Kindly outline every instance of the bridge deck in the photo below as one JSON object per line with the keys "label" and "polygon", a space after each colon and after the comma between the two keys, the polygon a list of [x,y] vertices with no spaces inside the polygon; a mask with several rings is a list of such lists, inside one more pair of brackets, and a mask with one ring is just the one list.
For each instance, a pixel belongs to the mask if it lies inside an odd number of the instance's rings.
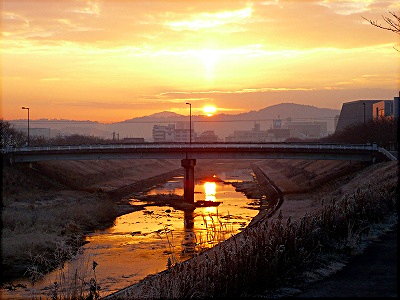
{"label": "bridge deck", "polygon": [[29,162],[51,160],[85,160],[116,159],[182,159],[186,158],[209,159],[322,159],[370,161],[376,159],[391,159],[376,145],[308,144],[270,143],[240,143],[190,144],[186,143],[174,144],[168,144],[146,143],[148,144],[94,145],[37,147],[13,148],[2,149],[2,153],[13,162]]}

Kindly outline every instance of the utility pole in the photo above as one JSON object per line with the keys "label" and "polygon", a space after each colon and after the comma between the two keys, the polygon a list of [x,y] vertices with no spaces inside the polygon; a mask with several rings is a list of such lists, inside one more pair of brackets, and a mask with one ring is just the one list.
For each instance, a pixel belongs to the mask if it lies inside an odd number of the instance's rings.
{"label": "utility pole", "polygon": [[27,126],[28,138],[27,145],[29,148],[30,142],[30,108],[28,107],[22,107],[22,109],[26,109],[28,113],[28,128]]}

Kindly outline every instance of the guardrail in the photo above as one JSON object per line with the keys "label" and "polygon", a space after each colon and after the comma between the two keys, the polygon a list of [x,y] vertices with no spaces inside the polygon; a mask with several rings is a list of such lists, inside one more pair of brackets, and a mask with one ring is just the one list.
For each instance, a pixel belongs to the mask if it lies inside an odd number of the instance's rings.
{"label": "guardrail", "polygon": [[345,160],[375,161],[377,160],[396,160],[398,159],[384,149],[379,147],[375,144],[357,144],[353,145],[345,144],[317,144],[257,143],[218,143],[214,144],[204,143],[188,144],[190,143],[170,144],[147,143],[145,144],[123,144],[101,145],[55,146],[40,147],[6,148],[1,149],[2,154],[10,163],[17,162],[28,162],[52,160],[119,159],[181,159],[189,154],[201,159],[209,158],[216,159],[316,159],[324,160],[326,159]]}
{"label": "guardrail", "polygon": [[317,145],[319,144],[277,144],[255,143],[241,144],[231,143],[221,144],[138,144],[102,145],[91,145],[69,146],[54,146],[40,147],[4,148],[0,151],[5,154],[9,153],[28,152],[54,151],[77,150],[99,150],[108,149],[112,150],[125,149],[188,149],[218,149],[222,148],[229,149],[292,149],[337,150],[362,150],[377,151],[378,149],[377,144],[359,145],[360,144],[354,145],[332,144],[329,145],[325,144]]}

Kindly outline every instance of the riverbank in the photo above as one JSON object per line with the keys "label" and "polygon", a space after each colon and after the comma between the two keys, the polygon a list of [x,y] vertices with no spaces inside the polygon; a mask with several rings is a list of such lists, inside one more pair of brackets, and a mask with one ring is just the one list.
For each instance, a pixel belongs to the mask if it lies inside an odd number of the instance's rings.
{"label": "riverbank", "polygon": [[102,162],[54,162],[26,165],[4,166],[3,170],[2,217],[1,255],[2,259],[2,283],[9,282],[22,277],[29,277],[32,281],[36,281],[44,274],[60,265],[74,255],[85,242],[85,235],[90,232],[111,226],[116,217],[141,208],[129,205],[128,200],[123,198],[124,193],[119,190],[124,186],[130,186],[133,182],[144,189],[150,188],[155,184],[168,180],[173,174],[179,174],[178,165],[170,161],[148,160],[138,161],[111,161],[107,166]]}
{"label": "riverbank", "polygon": [[[196,172],[198,183],[195,196],[197,201],[206,199],[207,195],[214,195],[214,197],[229,200],[223,202],[218,211],[213,208],[199,208],[193,216],[166,206],[157,200],[156,206],[147,207],[150,203],[143,203],[143,198],[153,198],[161,192],[165,187],[175,189],[180,195],[183,191],[179,186],[182,182],[182,178],[164,179],[165,184],[155,187],[148,196],[143,195],[143,190],[121,200],[127,205],[129,201],[135,206],[139,206],[144,210],[122,216],[116,220],[115,225],[105,230],[89,235],[86,240],[91,242],[84,247],[84,253],[67,262],[64,269],[58,269],[47,276],[33,287],[19,291],[11,292],[3,292],[6,297],[14,298],[18,296],[23,297],[32,293],[36,295],[48,295],[53,288],[52,283],[57,280],[59,292],[64,295],[66,284],[57,277],[74,268],[74,261],[91,257],[99,264],[96,271],[98,283],[102,288],[102,295],[122,288],[124,281],[136,282],[155,270],[161,270],[165,268],[168,257],[175,257],[180,261],[191,255],[190,248],[181,248],[186,252],[181,255],[179,241],[185,239],[187,234],[185,228],[180,228],[184,224],[192,223],[195,227],[197,240],[204,243],[196,246],[196,251],[200,251],[204,247],[211,247],[211,243],[215,243],[222,238],[226,229],[226,236],[230,236],[232,231],[242,230],[257,212],[256,205],[257,200],[248,200],[242,195],[236,196],[234,190],[231,185],[219,180],[213,192],[205,188],[207,179],[218,180],[213,175],[221,176],[229,181],[252,179],[249,163],[240,164],[245,170],[232,169],[233,162],[227,162],[229,167],[214,161],[203,161],[199,163],[199,172]],[[179,242],[174,247],[174,253],[170,254],[165,238],[171,238],[171,236],[164,236],[165,232],[172,224],[174,240]],[[229,227],[219,227],[220,222],[229,221]],[[140,188],[144,187],[145,182],[141,182]],[[211,228],[216,225],[217,233]],[[152,261],[146,261],[150,255]],[[88,272],[93,275],[89,267]],[[150,268],[150,272],[143,272]],[[243,216],[239,213],[243,210]],[[70,278],[74,278],[72,272]],[[240,173],[244,172],[245,176]]]}
{"label": "riverbank", "polygon": [[[349,171],[354,167],[331,165],[331,170],[336,168],[338,178],[328,176],[323,185],[323,175],[316,179],[321,179],[312,188],[312,193],[296,194],[296,197],[284,202],[279,211],[269,220],[264,220],[248,227],[241,233],[188,261],[176,265],[169,270],[148,277],[136,284],[107,297],[107,299],[164,298],[249,296],[254,295],[269,295],[280,288],[300,282],[306,278],[315,276],[311,270],[325,268],[335,259],[351,254],[359,248],[362,237],[372,233],[376,229],[374,224],[385,223],[390,217],[395,223],[397,219],[395,208],[398,195],[397,185],[398,179],[397,161],[364,167],[357,166],[357,173]],[[317,163],[309,166],[321,170]],[[310,183],[312,178],[305,177]]]}

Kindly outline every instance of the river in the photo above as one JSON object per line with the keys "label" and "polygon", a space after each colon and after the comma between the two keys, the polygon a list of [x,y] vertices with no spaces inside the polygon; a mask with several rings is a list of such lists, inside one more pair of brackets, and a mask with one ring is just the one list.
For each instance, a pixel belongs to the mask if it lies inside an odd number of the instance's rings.
{"label": "river", "polygon": [[[230,182],[252,180],[251,169],[220,172],[206,176],[207,180],[197,179],[195,187],[195,201],[203,200],[221,203],[217,206],[205,207],[198,207],[193,211],[181,211],[168,206],[159,206],[140,200],[132,196],[130,204],[144,208],[118,217],[112,227],[89,234],[86,239],[88,243],[84,245],[82,251],[73,259],[65,263],[64,267],[48,274],[33,286],[26,281],[21,282],[28,287],[9,293],[5,293],[5,298],[24,298],[42,295],[49,295],[57,289],[58,294],[64,288],[63,294],[73,293],[74,289],[69,284],[75,287],[82,286],[82,282],[88,283],[92,277],[100,287],[100,295],[104,296],[139,281],[148,275],[162,271],[175,263],[188,259],[200,251],[213,246],[239,232],[248,225],[254,216],[258,214],[259,204],[258,199],[247,199],[245,195],[236,191]],[[148,191],[147,195],[168,194],[183,194],[183,178],[176,177]]]}

